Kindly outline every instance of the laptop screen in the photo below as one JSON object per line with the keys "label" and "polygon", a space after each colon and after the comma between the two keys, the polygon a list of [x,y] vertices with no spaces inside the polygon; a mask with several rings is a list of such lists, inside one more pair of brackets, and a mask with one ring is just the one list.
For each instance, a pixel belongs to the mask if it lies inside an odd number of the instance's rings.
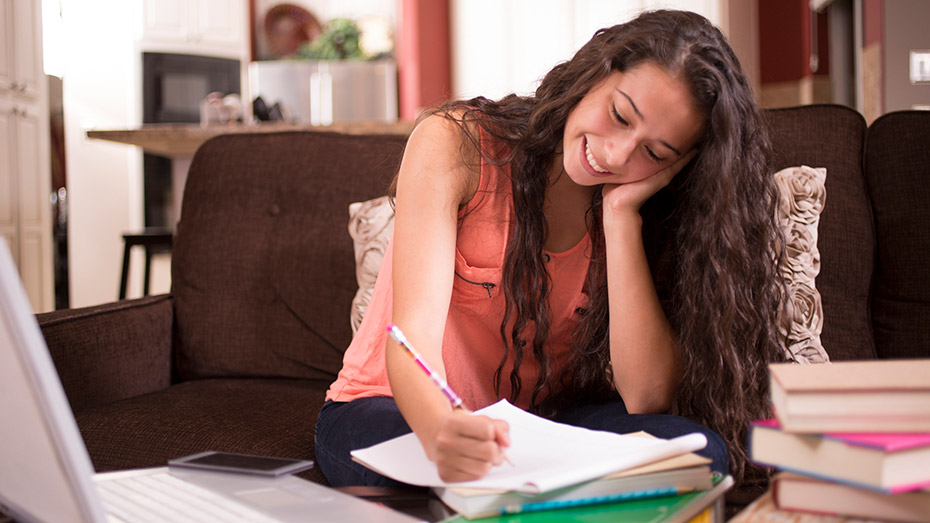
{"label": "laptop screen", "polygon": [[0,509],[15,519],[25,521],[102,521],[104,517],[91,480],[93,469],[57,374],[23,288],[6,241],[0,236],[0,443]]}

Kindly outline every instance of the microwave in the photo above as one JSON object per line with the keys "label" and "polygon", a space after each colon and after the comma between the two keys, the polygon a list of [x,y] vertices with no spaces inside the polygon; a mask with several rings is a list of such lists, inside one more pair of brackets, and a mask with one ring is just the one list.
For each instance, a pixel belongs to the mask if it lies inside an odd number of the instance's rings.
{"label": "microwave", "polygon": [[143,103],[143,123],[194,123],[200,121],[200,103],[209,93],[218,92],[224,94],[240,94],[240,64],[238,60],[196,55],[144,52],[143,57],[142,75]]}

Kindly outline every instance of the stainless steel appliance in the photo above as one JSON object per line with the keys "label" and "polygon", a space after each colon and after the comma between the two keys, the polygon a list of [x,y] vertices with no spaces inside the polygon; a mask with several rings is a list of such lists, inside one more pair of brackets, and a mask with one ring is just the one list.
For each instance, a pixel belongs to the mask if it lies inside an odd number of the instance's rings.
{"label": "stainless steel appliance", "polygon": [[314,60],[280,60],[252,62],[249,67],[250,94],[254,98],[260,96],[267,105],[280,104],[285,118],[296,123],[315,125],[326,125],[336,122],[371,121],[396,121],[398,117],[397,86],[397,72],[395,62],[389,58],[369,61],[357,60],[332,61]]}

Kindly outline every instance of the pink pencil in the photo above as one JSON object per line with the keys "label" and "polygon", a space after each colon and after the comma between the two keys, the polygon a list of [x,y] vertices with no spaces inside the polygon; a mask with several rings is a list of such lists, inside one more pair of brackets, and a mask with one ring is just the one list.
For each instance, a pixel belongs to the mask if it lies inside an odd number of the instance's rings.
{"label": "pink pencil", "polygon": [[463,405],[463,401],[440,375],[434,371],[422,357],[420,353],[411,345],[401,330],[395,325],[389,325],[387,329],[391,337],[400,345],[401,345],[427,375],[440,389],[447,397],[452,404],[452,408],[461,408],[467,411],[468,409]]}
{"label": "pink pencil", "polygon": [[[447,397],[450,401],[453,408],[459,408],[467,412],[471,412],[468,408],[464,406],[463,401],[440,375],[436,373],[422,357],[420,353],[411,345],[402,331],[395,325],[388,325],[387,330],[390,336],[412,357],[431,380]],[[513,467],[513,463],[505,453],[503,459]]]}

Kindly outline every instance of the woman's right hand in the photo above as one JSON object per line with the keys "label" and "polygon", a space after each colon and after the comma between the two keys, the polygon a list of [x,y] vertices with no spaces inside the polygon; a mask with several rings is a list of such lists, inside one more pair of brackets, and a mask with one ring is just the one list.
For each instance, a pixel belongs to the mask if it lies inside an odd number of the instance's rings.
{"label": "woman's right hand", "polygon": [[441,479],[448,482],[454,482],[474,480],[483,477],[495,466],[499,466],[504,462],[506,449],[510,446],[509,426],[507,422],[469,413],[459,409],[452,411],[442,419],[432,443],[431,459],[435,462]]}

